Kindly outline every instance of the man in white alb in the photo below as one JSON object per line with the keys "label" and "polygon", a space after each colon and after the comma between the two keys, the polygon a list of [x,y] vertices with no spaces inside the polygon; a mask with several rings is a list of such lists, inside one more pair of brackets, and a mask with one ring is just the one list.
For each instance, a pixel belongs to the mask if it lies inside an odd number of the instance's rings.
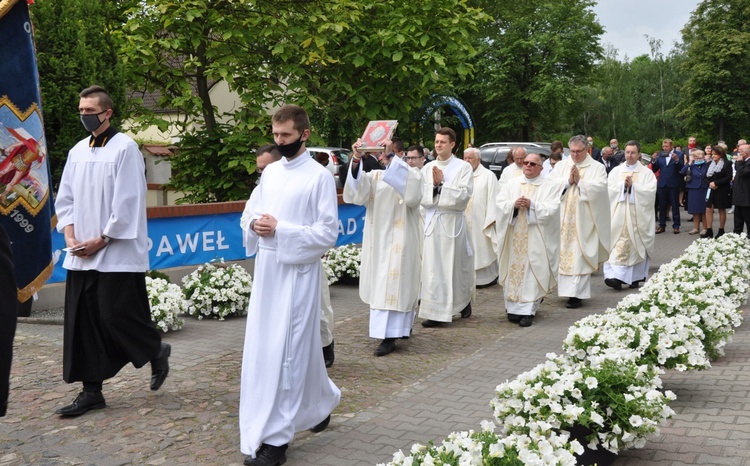
{"label": "man in white alb", "polygon": [[435,139],[436,160],[422,168],[422,173],[424,181],[421,204],[425,211],[423,259],[422,264],[422,292],[419,317],[427,320],[422,322],[422,327],[438,327],[452,321],[452,316],[460,312],[462,319],[471,316],[471,301],[474,289],[474,259],[470,241],[470,234],[464,213],[473,192],[473,176],[471,166],[466,162],[455,157],[452,152],[456,142],[455,132],[450,128],[445,127],[438,130]]}
{"label": "man in white alb", "polygon": [[617,166],[610,172],[608,181],[611,216],[611,232],[612,246],[609,259],[604,265],[605,285],[620,291],[624,284],[637,289],[637,283],[646,279],[649,265],[649,257],[653,252],[655,234],[654,209],[657,185],[656,178],[652,171],[640,163],[640,145],[638,141],[627,141],[625,148],[625,162]]}
{"label": "man in white alb", "polygon": [[482,165],[479,150],[475,148],[467,148],[464,152],[464,160],[472,166],[473,172],[473,193],[466,210],[466,216],[471,235],[475,261],[476,288],[488,287],[497,283],[498,275],[498,267],[497,258],[494,252],[496,248],[495,224],[495,205],[498,189],[498,182],[496,176],[489,170]]}
{"label": "man in white alb", "polygon": [[509,321],[518,323],[523,327],[529,327],[541,302],[556,283],[559,255],[559,234],[560,184],[541,176],[543,168],[541,156],[531,153],[524,162],[524,176],[509,181],[497,197],[497,231],[500,278],[504,290],[505,306]]}
{"label": "man in white alb", "polygon": [[248,250],[256,253],[255,276],[249,306],[242,366],[239,420],[242,452],[247,455],[244,465],[273,466],[286,462],[285,453],[296,432],[307,429],[319,432],[327,427],[331,412],[339,403],[340,391],[328,377],[320,352],[321,256],[336,243],[337,235],[337,199],[334,179],[327,170],[311,158],[304,145],[310,134],[309,118],[303,108],[293,105],[284,105],[272,117],[272,128],[276,148],[285,159],[266,167],[259,183],[248,222],[244,230]]}
{"label": "man in white alb", "polygon": [[558,296],[569,297],[566,308],[579,308],[582,304],[582,300],[590,298],[590,275],[597,270],[600,264],[608,259],[610,246],[610,213],[606,171],[603,165],[592,158],[588,153],[588,142],[584,136],[576,135],[569,140],[570,155],[567,159],[557,163],[549,178],[561,184],[563,191],[561,206],[560,258],[558,280]]}
{"label": "man in white alb", "polygon": [[370,305],[370,337],[383,340],[375,351],[375,356],[384,356],[394,351],[396,339],[410,337],[418,298],[422,236],[419,206],[422,195],[422,173],[415,168],[411,168],[399,156],[388,158],[385,170],[375,170],[365,174],[359,164],[362,156],[359,150],[363,141],[359,140],[353,146],[354,155],[344,189],[344,202],[366,206],[364,234],[362,246],[359,290],[362,301]]}
{"label": "man in white alb", "polygon": [[[331,367],[335,359],[333,333],[334,313],[331,302],[328,282],[328,278],[323,272],[321,275],[321,298],[320,331],[323,356],[326,368]],[[261,175],[267,166],[272,163],[278,162],[282,157],[280,153],[276,150],[275,144],[269,144],[259,148],[256,152],[256,172]],[[248,226],[252,218],[254,199],[258,190],[254,189],[251,193],[249,200],[247,202],[240,221],[240,226],[243,231],[243,246],[247,247],[247,235],[250,234]],[[248,258],[253,255],[254,251],[247,251]],[[258,178],[256,185],[260,180]]]}
{"label": "man in white alb", "polygon": [[514,163],[509,165],[502,171],[501,176],[498,182],[498,193],[508,181],[515,178],[523,176],[523,162],[526,156],[526,150],[522,147],[519,146],[511,148],[511,152]]}

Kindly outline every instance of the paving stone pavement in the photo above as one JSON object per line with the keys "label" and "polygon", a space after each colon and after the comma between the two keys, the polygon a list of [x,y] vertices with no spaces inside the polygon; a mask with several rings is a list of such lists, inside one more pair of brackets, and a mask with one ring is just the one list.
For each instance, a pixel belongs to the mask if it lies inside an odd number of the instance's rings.
{"label": "paving stone pavement", "polygon": [[[452,431],[478,429],[480,420],[493,418],[489,404],[495,386],[542,362],[547,352],[559,352],[568,327],[580,318],[615,305],[629,291],[617,292],[604,286],[600,272],[593,277],[593,297],[577,310],[564,309],[565,298],[551,297],[546,299],[532,327],[524,329],[505,321],[500,288],[477,290],[472,318],[457,321],[448,328],[426,329],[416,325],[412,339],[399,341],[396,353],[379,359],[371,355],[378,342],[367,338],[368,312],[355,287],[335,285],[331,289],[335,318],[336,361],[329,374],[342,390],[342,404],[335,410],[330,427],[320,434],[300,433],[288,451],[288,465],[371,465],[388,461],[397,449],[408,450],[414,442],[439,441]],[[0,420],[0,466],[35,464],[46,465],[202,464],[239,465],[244,460],[238,446],[239,377],[245,322],[244,317],[220,321],[187,319],[183,330],[163,336],[173,346],[170,375],[160,392],[149,391],[149,367],[137,370],[129,366],[104,386],[107,408],[72,419],[60,419],[53,411],[73,399],[81,386],[64,384],[61,377],[62,326],[37,324],[32,318],[19,323],[16,340],[9,413]],[[678,396],[672,405],[677,413],[643,449],[623,452],[614,465],[750,465],[750,333],[746,325],[739,328],[724,357],[714,362],[708,371],[682,373],[670,371],[663,376],[665,386]],[[659,234],[651,270],[680,254],[695,236]]]}

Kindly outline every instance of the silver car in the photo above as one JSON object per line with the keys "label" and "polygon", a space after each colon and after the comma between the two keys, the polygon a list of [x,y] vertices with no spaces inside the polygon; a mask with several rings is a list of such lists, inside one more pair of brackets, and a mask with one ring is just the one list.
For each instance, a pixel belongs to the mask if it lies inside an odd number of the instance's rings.
{"label": "silver car", "polygon": [[346,165],[348,162],[352,151],[349,149],[334,147],[308,147],[311,157],[317,161],[331,172],[335,178],[337,188],[343,188],[339,178],[339,174],[341,167]]}

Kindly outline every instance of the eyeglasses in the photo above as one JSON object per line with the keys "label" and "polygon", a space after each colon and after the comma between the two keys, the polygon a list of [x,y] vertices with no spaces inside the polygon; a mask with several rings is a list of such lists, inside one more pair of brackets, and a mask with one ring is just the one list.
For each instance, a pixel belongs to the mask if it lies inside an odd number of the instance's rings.
{"label": "eyeglasses", "polygon": [[531,161],[524,161],[523,164],[525,166],[530,166],[532,167],[537,166],[541,166],[541,165]]}

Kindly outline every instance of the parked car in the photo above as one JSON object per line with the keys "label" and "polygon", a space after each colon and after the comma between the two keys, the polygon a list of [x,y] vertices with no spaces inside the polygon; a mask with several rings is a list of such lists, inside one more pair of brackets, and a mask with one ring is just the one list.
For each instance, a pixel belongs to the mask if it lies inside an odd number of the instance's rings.
{"label": "parked car", "polygon": [[495,142],[485,144],[479,147],[481,163],[495,174],[499,180],[503,169],[506,166],[505,161],[508,154],[512,148],[520,146],[524,148],[527,153],[537,153],[546,159],[552,153],[549,149],[549,145],[545,146],[541,143],[507,142]]}
{"label": "parked car", "polygon": [[347,164],[352,151],[350,149],[331,147],[309,147],[308,150],[310,153],[312,158],[316,160],[328,169],[332,173],[335,178],[337,188],[342,188],[343,186],[339,178],[339,168]]}

